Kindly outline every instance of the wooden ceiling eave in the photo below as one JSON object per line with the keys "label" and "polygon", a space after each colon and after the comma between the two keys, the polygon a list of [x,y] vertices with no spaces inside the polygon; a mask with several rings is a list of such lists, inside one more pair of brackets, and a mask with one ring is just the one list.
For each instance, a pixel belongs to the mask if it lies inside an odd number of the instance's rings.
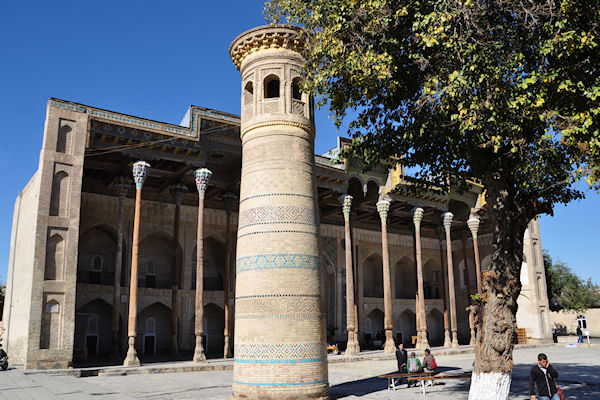
{"label": "wooden ceiling eave", "polygon": [[191,137],[180,135],[159,133],[125,125],[118,125],[100,120],[95,120],[91,125],[90,130],[93,135],[99,135],[102,141],[106,143],[107,137],[112,142],[116,136],[120,140],[131,140],[139,143],[143,142],[158,141],[154,146],[166,146],[170,148],[179,148],[179,150],[195,149],[200,150],[203,146],[198,139]]}
{"label": "wooden ceiling eave", "polygon": [[[132,146],[129,148],[122,148],[115,151],[133,158],[148,158],[149,160],[162,159],[170,159],[174,161],[197,164],[201,164],[205,154],[202,148],[191,149],[187,147],[185,151],[180,152],[180,148],[168,145],[160,145],[136,146],[141,145],[146,141],[133,138],[127,138],[122,145]],[[93,131],[91,136],[98,137],[98,141],[92,140],[88,149],[105,149],[109,152],[112,147],[120,145],[114,143],[114,138],[119,138],[118,135],[112,135]],[[87,156],[93,156],[94,153],[90,152]]]}

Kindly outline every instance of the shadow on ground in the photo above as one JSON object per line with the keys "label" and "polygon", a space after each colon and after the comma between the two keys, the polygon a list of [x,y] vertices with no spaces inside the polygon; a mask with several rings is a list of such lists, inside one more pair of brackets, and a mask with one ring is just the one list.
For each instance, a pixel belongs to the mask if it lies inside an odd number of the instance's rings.
{"label": "shadow on ground", "polygon": [[[379,378],[379,375],[354,381],[346,382],[341,384],[330,386],[330,394],[332,399],[340,399],[349,396],[363,396],[381,391],[387,390],[387,379],[383,378]],[[460,370],[460,368],[452,367],[440,367],[437,373],[445,373],[449,371],[453,371]],[[392,371],[385,374],[397,373],[397,371]]]}
{"label": "shadow on ground", "polygon": [[[568,399],[576,400],[585,399],[600,399],[600,366],[593,366],[571,363],[552,363],[559,374],[558,382]],[[331,399],[340,399],[351,396],[364,396],[378,392],[387,390],[387,380],[376,376],[331,386]],[[529,399],[529,372],[532,365],[518,365],[514,368],[511,388],[510,399]],[[447,395],[451,393],[464,395],[458,398],[467,398],[470,386],[470,380],[462,379],[453,381],[439,381],[436,385],[436,392],[441,395],[444,391]],[[461,370],[458,368],[439,368],[442,373],[454,370]],[[398,390],[403,390],[404,386]]]}

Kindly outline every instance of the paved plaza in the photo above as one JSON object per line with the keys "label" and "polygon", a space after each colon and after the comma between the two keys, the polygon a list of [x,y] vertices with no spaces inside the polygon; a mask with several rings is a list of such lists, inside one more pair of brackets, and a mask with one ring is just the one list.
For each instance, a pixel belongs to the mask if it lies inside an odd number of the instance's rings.
{"label": "paved plaza", "polygon": [[[0,399],[197,399],[229,399],[231,394],[232,370],[218,371],[152,374],[139,374],[123,376],[102,376],[82,378],[44,373],[28,372],[18,369],[0,372]],[[417,388],[402,388],[394,392],[387,390],[385,380],[377,378],[378,375],[393,372],[396,365],[394,360],[371,360],[364,361],[328,364],[332,399],[468,399],[468,380],[439,382],[436,386],[427,388],[427,393],[424,397]],[[511,395],[511,399],[528,399],[528,371],[538,352],[546,352],[551,362],[559,372],[562,384],[569,399],[600,399],[600,347],[570,349],[555,345],[539,348],[519,349],[515,350],[515,365]],[[438,355],[438,363],[447,374],[457,374],[472,371],[473,354]]]}

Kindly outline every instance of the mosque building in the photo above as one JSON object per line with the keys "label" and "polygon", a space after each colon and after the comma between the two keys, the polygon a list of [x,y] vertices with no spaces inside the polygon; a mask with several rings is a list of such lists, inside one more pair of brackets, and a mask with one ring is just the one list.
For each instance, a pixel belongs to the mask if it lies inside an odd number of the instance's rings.
{"label": "mosque building", "polygon": [[[401,164],[380,164],[367,173],[357,159],[336,160],[338,152],[350,143],[339,137],[333,149],[322,155],[314,155],[314,145],[297,141],[258,148],[242,147],[243,136],[253,134],[283,120],[288,128],[314,134],[313,101],[301,91],[299,70],[291,60],[267,55],[248,67],[257,32],[251,31],[229,50],[242,75],[241,116],[191,105],[179,126],[53,98],[48,101],[39,167],[15,201],[5,302],[3,315],[4,343],[12,363],[29,368],[59,368],[125,358],[129,337],[139,360],[191,359],[200,339],[206,357],[236,356],[246,351],[244,335],[236,336],[237,326],[249,326],[242,317],[273,313],[274,301],[245,302],[246,294],[264,284],[257,269],[267,270],[272,263],[313,271],[313,275],[298,275],[301,281],[320,273],[318,302],[276,300],[289,320],[297,313],[322,315],[327,343],[338,343],[350,353],[403,343],[408,347],[456,346],[473,344],[474,326],[468,309],[471,295],[481,290],[482,276],[490,266],[493,249],[492,234],[482,185],[473,180],[465,192],[446,192],[436,187],[417,193],[412,190],[416,181],[406,174]],[[552,341],[539,224],[532,219],[525,234],[517,326],[529,343]],[[271,234],[284,232],[297,249],[287,255],[248,256],[248,246],[274,247],[279,239]],[[275,30],[260,37],[272,47],[282,46],[283,28],[258,28]],[[311,168],[301,173],[310,175],[310,181],[285,166],[285,158]],[[246,174],[252,174],[253,162],[260,162],[261,176],[244,184]],[[314,254],[300,254],[307,236],[314,237]],[[254,277],[237,286],[243,273]],[[132,168],[138,168],[135,182],[132,178]],[[286,186],[281,192],[264,190]],[[203,266],[199,280],[196,267]]]}

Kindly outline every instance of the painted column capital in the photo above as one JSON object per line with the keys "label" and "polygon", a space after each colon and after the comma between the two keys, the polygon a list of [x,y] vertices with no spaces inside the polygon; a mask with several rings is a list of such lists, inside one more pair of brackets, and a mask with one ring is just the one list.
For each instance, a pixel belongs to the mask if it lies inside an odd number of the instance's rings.
{"label": "painted column capital", "polygon": [[344,194],[340,196],[340,201],[343,205],[342,209],[345,220],[349,220],[350,216],[351,208],[353,197],[353,196],[346,194]]}
{"label": "painted column capital", "polygon": [[205,193],[209,182],[211,177],[212,177],[212,173],[209,169],[205,168],[198,169],[194,170],[194,174],[196,185],[200,198],[204,198]]}
{"label": "painted column capital", "polygon": [[469,218],[467,222],[467,224],[471,232],[473,237],[477,237],[478,230],[479,228],[480,220],[478,217],[474,217]]}
{"label": "painted column capital", "polygon": [[181,183],[179,183],[170,187],[169,191],[173,198],[176,205],[180,206],[185,195],[188,191],[188,189],[186,185]]}
{"label": "painted column capital", "polygon": [[385,198],[381,198],[376,204],[377,206],[377,210],[380,216],[383,225],[386,223],[391,201],[389,199]]}
{"label": "painted column capital", "polygon": [[141,190],[144,184],[151,167],[150,168],[150,164],[142,160],[133,163],[132,170],[133,176],[137,190]]}
{"label": "painted column capital", "polygon": [[442,215],[443,226],[447,232],[450,230],[452,223],[452,222],[454,215],[450,212],[444,212]]}
{"label": "painted column capital", "polygon": [[413,221],[416,229],[420,229],[420,225],[423,218],[424,213],[424,209],[420,207],[416,207],[412,209],[413,215]]}
{"label": "painted column capital", "polygon": [[124,176],[120,176],[115,179],[112,183],[113,186],[117,191],[119,198],[124,198],[127,194],[131,187],[131,183],[129,179],[128,178]]}
{"label": "painted column capital", "polygon": [[234,205],[237,202],[238,198],[236,195],[230,192],[226,193],[222,195],[222,200],[224,204],[225,210],[228,216],[229,215],[230,215]]}

